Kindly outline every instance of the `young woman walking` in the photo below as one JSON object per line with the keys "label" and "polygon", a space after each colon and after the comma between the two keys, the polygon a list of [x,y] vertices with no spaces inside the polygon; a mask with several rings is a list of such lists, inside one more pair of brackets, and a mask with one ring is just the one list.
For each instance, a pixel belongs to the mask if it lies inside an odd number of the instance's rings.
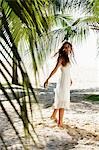
{"label": "young woman walking", "polygon": [[[58,57],[57,62],[55,67],[52,71],[49,76],[46,80],[44,84],[44,87],[48,86],[48,82],[51,77],[55,74],[59,67],[61,68],[61,77],[60,77],[56,87],[55,94],[54,104],[54,108],[53,112],[51,116],[51,120],[52,119],[58,122],[58,126],[61,127],[63,127],[63,122],[64,110],[65,108],[69,109],[70,103],[70,86],[72,83],[72,81],[70,75],[70,65],[71,67],[69,56],[74,53],[73,52],[72,44],[66,41],[67,42],[64,42],[62,46],[59,50],[55,55],[58,54]],[[57,120],[56,114],[57,116],[57,112],[59,112],[59,116]]]}

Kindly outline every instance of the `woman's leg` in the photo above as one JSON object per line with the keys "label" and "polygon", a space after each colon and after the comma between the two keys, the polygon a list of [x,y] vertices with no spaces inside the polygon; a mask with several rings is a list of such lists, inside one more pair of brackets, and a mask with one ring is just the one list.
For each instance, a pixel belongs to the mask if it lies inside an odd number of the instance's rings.
{"label": "woman's leg", "polygon": [[51,116],[51,119],[55,120],[57,123],[57,118],[56,117],[58,109],[54,109],[54,110]]}
{"label": "woman's leg", "polygon": [[63,126],[63,120],[64,112],[64,108],[60,108],[59,111],[59,117],[58,126],[61,127]]}

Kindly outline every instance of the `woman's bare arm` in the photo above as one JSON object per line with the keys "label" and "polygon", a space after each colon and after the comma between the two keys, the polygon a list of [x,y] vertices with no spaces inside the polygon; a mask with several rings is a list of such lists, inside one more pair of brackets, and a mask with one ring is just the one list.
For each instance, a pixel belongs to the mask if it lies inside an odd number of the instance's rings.
{"label": "woman's bare arm", "polygon": [[62,59],[59,59],[56,65],[52,71],[47,79],[44,84],[44,87],[46,87],[48,83],[48,80],[56,73],[57,69],[61,66],[62,62]]}

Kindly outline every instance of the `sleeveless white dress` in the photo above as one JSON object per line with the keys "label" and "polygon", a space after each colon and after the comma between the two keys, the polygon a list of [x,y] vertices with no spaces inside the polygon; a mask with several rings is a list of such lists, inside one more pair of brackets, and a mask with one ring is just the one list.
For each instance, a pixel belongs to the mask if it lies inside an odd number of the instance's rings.
{"label": "sleeveless white dress", "polygon": [[68,64],[65,66],[61,66],[60,70],[61,70],[60,78],[59,78],[55,91],[54,108],[57,109],[61,108],[68,109],[70,108],[70,70],[71,66],[70,63],[66,63]]}

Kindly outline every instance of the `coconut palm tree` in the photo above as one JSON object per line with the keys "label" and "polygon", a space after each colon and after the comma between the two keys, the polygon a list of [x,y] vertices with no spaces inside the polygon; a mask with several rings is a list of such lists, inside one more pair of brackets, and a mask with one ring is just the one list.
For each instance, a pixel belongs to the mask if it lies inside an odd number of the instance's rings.
{"label": "coconut palm tree", "polygon": [[[96,24],[98,16],[94,16],[97,12],[97,8],[94,12],[91,10],[95,10],[97,2],[94,0],[92,4],[90,1],[73,1],[75,0],[67,1],[62,2],[58,0],[53,1],[43,0],[36,0],[32,1],[28,0],[27,1],[23,0],[2,0],[0,3],[0,52],[3,58],[0,62],[2,67],[0,70],[2,77],[5,81],[9,89],[13,99],[16,99],[16,101],[19,106],[20,111],[17,111],[16,107],[13,101],[11,101],[11,97],[7,91],[6,88],[2,82],[0,82],[0,86],[2,93],[3,93],[16,114],[22,122],[25,130],[26,135],[28,134],[31,138],[33,142],[35,142],[32,133],[35,132],[33,126],[29,113],[32,115],[33,114],[32,105],[31,99],[36,99],[28,74],[25,68],[25,64],[24,64],[20,55],[20,51],[23,50],[23,52],[25,47],[27,50],[31,54],[34,73],[34,79],[42,64],[45,60],[47,55],[55,48],[50,46],[55,44],[59,40],[61,35],[61,41],[66,40],[71,40],[71,41],[75,38],[78,40],[80,36],[81,41],[85,36],[89,28],[89,22],[93,25],[92,23]],[[18,130],[10,116],[9,113],[4,106],[2,101],[0,101],[0,106],[7,118],[24,148],[25,149],[24,143]],[[21,102],[18,93],[16,93],[11,84],[11,81],[16,84],[19,84],[18,78],[15,77],[21,77],[21,89],[23,94]],[[80,10],[87,14],[91,13],[93,16],[89,16],[86,15],[82,17],[77,18],[73,18],[71,13],[73,9],[77,9],[80,8],[84,8]],[[4,137],[0,133],[0,138],[6,149],[7,149],[6,143]],[[29,103],[30,112],[29,112],[27,108],[28,107],[27,100]],[[33,128],[32,129],[31,133],[29,127]],[[94,2],[94,7],[92,6]],[[13,70],[13,75],[12,72],[12,68]],[[32,96],[29,94],[32,93]],[[27,94],[27,99],[26,97]]]}
{"label": "coconut palm tree", "polygon": [[[4,86],[0,80],[0,88],[5,96],[4,100],[5,99],[7,99],[9,103],[19,119],[22,121],[25,132],[25,135],[29,135],[33,142],[34,144],[35,142],[32,133],[36,132],[34,130],[34,128],[32,122],[30,119],[29,114],[27,110],[28,104],[26,103],[27,99],[25,96],[28,95],[28,98],[31,115],[32,115],[32,106],[31,99],[36,99],[32,86],[30,82],[26,71],[25,68],[18,51],[18,44],[22,37],[27,40],[28,45],[29,44],[33,52],[33,46],[34,42],[36,36],[40,36],[44,31],[46,34],[48,27],[47,22],[46,17],[47,19],[46,12],[42,9],[43,5],[47,5],[45,1],[32,2],[28,1],[26,3],[23,1],[6,1],[6,0],[1,2],[0,13],[0,50],[2,57],[3,55],[3,60],[0,61],[2,69],[0,69],[1,77],[3,77],[6,82],[7,86],[8,89],[9,87],[10,92],[7,92],[6,88]],[[0,103],[0,107],[6,116],[17,136],[24,148],[25,149],[24,143],[19,132],[13,122],[13,121],[9,115],[9,112],[6,111],[6,109],[3,104],[3,100],[1,100]],[[22,80],[22,85],[21,90],[23,94],[23,97],[21,101],[19,95],[15,91],[11,85],[10,81],[13,79],[13,83],[18,83],[17,77],[15,80],[15,78],[18,74],[16,69],[17,67],[20,72]],[[13,102],[11,100],[11,94],[13,98],[17,100],[16,101],[19,106],[19,112]],[[4,138],[0,132],[0,137],[6,149],[7,149],[6,143]],[[34,55],[32,51],[34,69],[36,70],[36,64]],[[11,71],[14,65],[14,78],[11,72]],[[30,92],[32,92],[32,96],[30,100]],[[31,131],[30,133],[29,126],[31,126]],[[5,65],[4,61],[5,59],[6,63]],[[28,43],[29,41],[30,39],[30,43]],[[12,63],[14,64],[12,67]],[[26,35],[29,34],[28,36]]]}

